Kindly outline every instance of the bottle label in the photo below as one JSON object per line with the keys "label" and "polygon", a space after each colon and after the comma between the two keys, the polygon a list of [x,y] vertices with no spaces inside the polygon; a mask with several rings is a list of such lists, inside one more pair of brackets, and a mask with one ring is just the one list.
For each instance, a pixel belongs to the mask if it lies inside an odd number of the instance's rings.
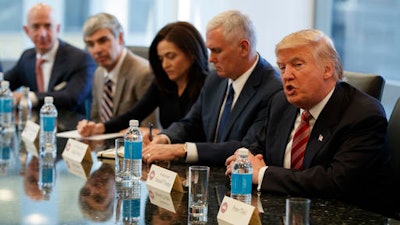
{"label": "bottle label", "polygon": [[11,148],[9,147],[0,147],[0,153],[1,151],[0,158],[0,159],[7,160],[11,159],[10,158],[10,154]]}
{"label": "bottle label", "polygon": [[56,117],[50,116],[42,116],[42,122],[43,130],[46,132],[53,132],[55,128],[56,122]]}
{"label": "bottle label", "polygon": [[231,192],[235,194],[250,194],[252,191],[252,174],[246,174],[232,173],[231,182]]}
{"label": "bottle label", "polygon": [[12,99],[10,98],[7,98],[3,99],[3,112],[7,113],[11,113],[12,111]]}
{"label": "bottle label", "polygon": [[42,183],[52,183],[53,181],[53,169],[51,168],[43,168],[42,171]]}
{"label": "bottle label", "polygon": [[123,217],[126,218],[139,217],[140,215],[140,199],[125,199],[127,200],[123,200]]}
{"label": "bottle label", "polygon": [[124,158],[127,159],[142,159],[142,142],[140,141],[136,142],[130,141],[125,141],[124,144]]}

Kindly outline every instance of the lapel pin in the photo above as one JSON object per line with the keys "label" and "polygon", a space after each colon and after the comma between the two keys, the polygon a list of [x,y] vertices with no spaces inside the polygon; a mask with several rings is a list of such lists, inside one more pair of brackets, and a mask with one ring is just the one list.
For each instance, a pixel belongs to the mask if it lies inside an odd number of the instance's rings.
{"label": "lapel pin", "polygon": [[323,136],[320,134],[318,138],[318,141],[322,142],[323,140]]}

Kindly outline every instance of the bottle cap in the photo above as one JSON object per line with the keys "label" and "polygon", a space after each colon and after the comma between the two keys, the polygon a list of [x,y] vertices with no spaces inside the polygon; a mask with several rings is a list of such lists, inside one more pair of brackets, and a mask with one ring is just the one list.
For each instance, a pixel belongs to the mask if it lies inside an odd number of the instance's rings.
{"label": "bottle cap", "polygon": [[139,121],[137,120],[130,120],[129,122],[129,126],[136,126],[136,128],[139,124]]}
{"label": "bottle cap", "polygon": [[6,80],[1,82],[1,86],[4,90],[4,88],[8,88],[9,86],[9,81]]}
{"label": "bottle cap", "polygon": [[248,149],[244,148],[240,148],[239,150],[238,148],[238,155],[243,156],[248,156]]}
{"label": "bottle cap", "polygon": [[53,103],[53,97],[51,96],[46,96],[44,100],[45,103]]}

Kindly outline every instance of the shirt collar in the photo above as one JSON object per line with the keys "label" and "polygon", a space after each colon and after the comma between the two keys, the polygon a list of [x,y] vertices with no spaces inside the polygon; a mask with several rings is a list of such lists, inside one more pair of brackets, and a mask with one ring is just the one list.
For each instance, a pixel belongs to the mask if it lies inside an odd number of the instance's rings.
{"label": "shirt collar", "polygon": [[[331,97],[335,89],[335,86],[327,95],[324,99],[317,104],[309,110],[310,114],[312,115],[315,120],[317,120],[318,117],[325,106]],[[301,109],[300,112],[301,113],[305,110]]]}
{"label": "shirt collar", "polygon": [[55,43],[51,49],[47,52],[45,54],[41,55],[38,53],[36,54],[36,58],[41,58],[46,60],[46,62],[54,62],[58,48],[59,48],[59,41],[58,38],[55,42]]}
{"label": "shirt collar", "polygon": [[239,92],[240,94],[245,84],[256,66],[259,60],[259,56],[260,55],[256,54],[256,59],[252,66],[244,73],[240,76],[234,81],[231,79],[229,79],[228,84],[228,86],[232,83],[233,88],[235,92],[235,96],[238,96]]}

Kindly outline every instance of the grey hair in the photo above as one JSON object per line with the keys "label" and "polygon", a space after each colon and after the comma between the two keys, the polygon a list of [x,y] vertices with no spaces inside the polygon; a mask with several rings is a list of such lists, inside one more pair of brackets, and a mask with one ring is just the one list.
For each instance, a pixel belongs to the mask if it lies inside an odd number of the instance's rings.
{"label": "grey hair", "polygon": [[296,48],[300,47],[309,46],[313,52],[314,58],[317,62],[333,62],[334,66],[334,76],[338,79],[342,79],[343,74],[343,70],[341,61],[339,55],[335,49],[333,41],[325,34],[322,31],[313,29],[308,29],[304,30],[301,30],[288,35],[281,40],[276,46],[275,51],[276,56],[280,50],[292,48]]}
{"label": "grey hair", "polygon": [[113,35],[113,36],[117,38],[121,32],[122,33],[123,33],[123,29],[121,25],[116,17],[110,14],[106,13],[100,13],[89,17],[86,21],[83,27],[83,36],[85,37],[89,36],[95,32],[100,29],[109,29]]}
{"label": "grey hair", "polygon": [[208,32],[217,28],[222,27],[224,36],[227,40],[232,41],[238,40],[244,38],[248,40],[250,44],[252,53],[256,51],[256,43],[257,45],[256,32],[253,23],[248,16],[243,14],[236,10],[230,10],[221,13],[211,19],[207,25],[206,30]]}

